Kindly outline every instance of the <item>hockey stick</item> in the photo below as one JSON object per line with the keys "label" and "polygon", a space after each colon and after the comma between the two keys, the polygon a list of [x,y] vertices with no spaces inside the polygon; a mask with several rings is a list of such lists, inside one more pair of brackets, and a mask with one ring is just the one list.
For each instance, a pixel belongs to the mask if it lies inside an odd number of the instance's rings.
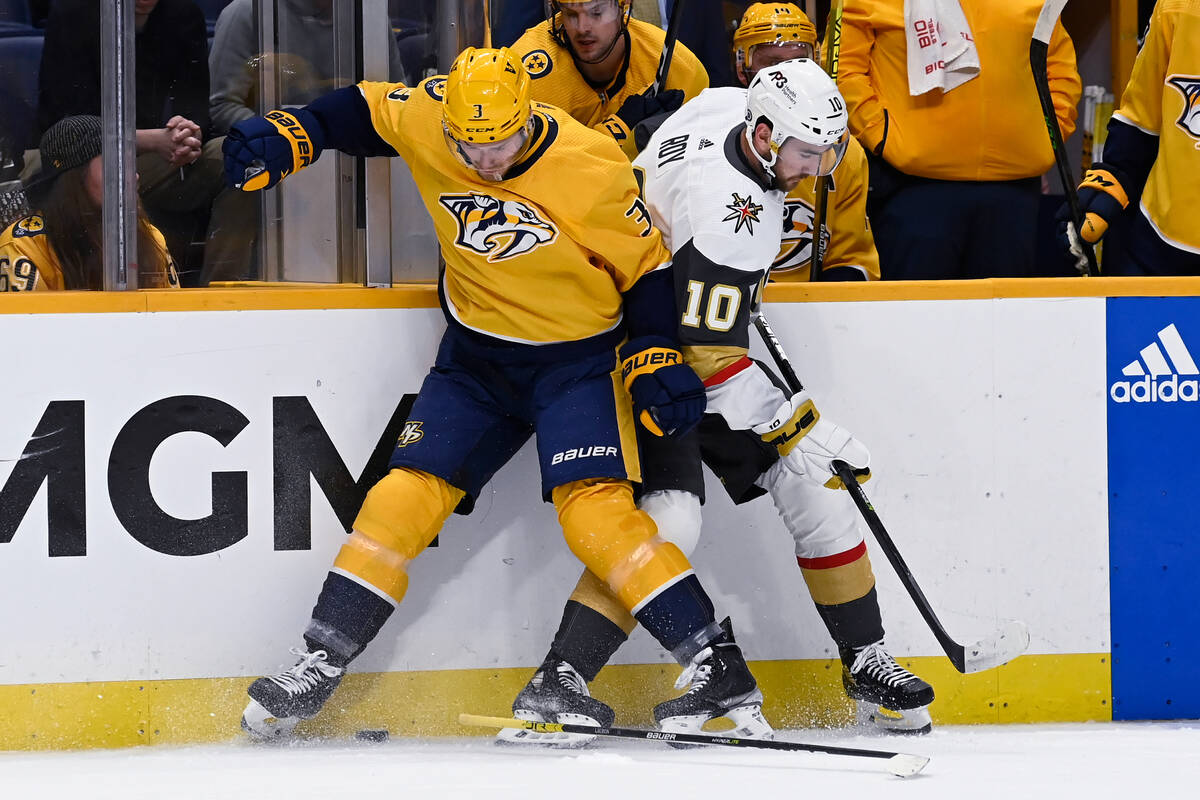
{"label": "hockey stick", "polygon": [[665,85],[668,76],[674,49],[678,36],[678,31],[682,16],[682,10],[685,4],[685,0],[675,0],[669,20],[663,47],[654,82],[651,87],[650,94],[655,96],[659,94]]}
{"label": "hockey stick", "polygon": [[526,729],[541,733],[564,733],[676,743],[785,751],[799,751],[884,760],[889,772],[900,777],[910,777],[920,772],[929,761],[929,757],[912,754],[822,745],[776,740],[735,738],[705,734],[678,733],[615,727],[596,727],[566,723],[550,723],[462,713],[458,717],[460,724],[479,727]]}
{"label": "hockey stick", "polygon": [[1072,222],[1079,237],[1079,242],[1087,262],[1087,275],[1095,277],[1099,274],[1095,253],[1091,243],[1082,238],[1083,220],[1076,186],[1071,176],[1071,171],[1050,90],[1047,69],[1047,56],[1050,39],[1067,0],[1045,0],[1034,30],[1029,56],[1034,81],[1053,152],[1058,175],[1062,183]]}
{"label": "hockey stick", "polygon": [[[850,466],[841,461],[835,461],[833,465],[881,548],[936,639],[956,669],[963,674],[978,672],[1002,665],[1022,654],[1029,645],[1029,633],[1024,623],[1019,621],[1008,622],[990,636],[964,646],[953,639],[942,624],[861,487]],[[803,388],[785,352],[763,314],[757,311],[754,316],[754,322],[771,356],[792,392],[799,392]]]}
{"label": "hockey stick", "polygon": [[[819,176],[816,181],[814,202],[812,252],[810,260],[810,281],[821,281],[824,258],[822,228],[828,216],[828,196],[830,176]],[[836,83],[838,72],[843,10],[843,0],[833,0],[828,16],[824,44],[824,67],[826,72]]]}

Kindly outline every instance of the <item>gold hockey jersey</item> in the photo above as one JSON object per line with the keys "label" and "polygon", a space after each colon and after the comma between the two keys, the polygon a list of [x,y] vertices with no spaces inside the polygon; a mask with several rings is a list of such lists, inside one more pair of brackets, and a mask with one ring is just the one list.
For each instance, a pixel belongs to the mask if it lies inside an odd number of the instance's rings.
{"label": "gold hockey jersey", "polygon": [[[46,233],[44,219],[40,214],[32,214],[14,222],[0,235],[0,292],[11,291],[62,290],[66,288],[58,257],[54,252]],[[158,229],[151,226],[151,232],[157,245],[168,258],[168,288],[178,287],[179,282],[174,263],[170,258],[163,235]]]}
{"label": "gold hockey jersey", "polygon": [[[842,161],[832,175],[824,231],[828,243],[823,265],[823,273],[842,267],[858,271],[868,280],[878,280],[880,276],[879,260],[866,212],[869,173],[865,153],[857,140],[851,138]],[[784,206],[784,226],[780,250],[772,266],[769,278],[773,281],[810,281],[816,177],[804,179],[787,197]]]}
{"label": "gold hockey jersey", "polygon": [[[893,166],[906,173],[940,180],[1010,180],[1042,175],[1055,163],[1029,65],[1029,45],[1044,0],[1001,0],[960,3],[976,44],[981,67],[977,77],[944,94],[936,90],[914,97],[909,92],[903,0],[854,0],[845,6],[837,82],[850,112],[850,129],[867,150],[881,155]],[[1047,64],[1051,94],[1063,137],[1069,137],[1074,129],[1081,88],[1072,41],[1060,22],[1056,25],[1049,44]]]}
{"label": "gold hockey jersey", "polygon": [[446,313],[464,328],[515,343],[540,344],[581,340],[616,329],[622,318],[622,294],[644,275],[670,263],[670,257],[640,198],[631,165],[611,139],[578,123],[564,111],[542,103],[533,103],[534,133],[527,154],[498,183],[486,182],[454,157],[447,146],[442,129],[442,95],[446,78],[438,75],[414,86],[368,82],[358,84],[376,131],[407,163],[434,223],[446,265],[440,286]]}
{"label": "gold hockey jersey", "polygon": [[1135,62],[1130,80],[1114,118],[1133,126],[1158,139],[1157,156],[1147,178],[1140,202],[1141,211],[1164,241],[1178,249],[1200,254],[1200,0],[1159,0],[1152,14],[1147,36]]}
{"label": "gold hockey jersey", "polygon": [[[575,66],[570,51],[558,43],[551,33],[549,20],[527,30],[511,48],[519,55],[532,80],[532,98],[557,106],[585,125],[610,135],[632,161],[637,153],[631,130],[615,115],[626,98],[643,92],[653,84],[666,33],[656,26],[631,18],[628,25],[628,45],[626,61],[611,83],[604,87],[591,86]],[[708,75],[697,57],[680,42],[676,42],[665,89],[681,89],[687,102],[708,86]]]}

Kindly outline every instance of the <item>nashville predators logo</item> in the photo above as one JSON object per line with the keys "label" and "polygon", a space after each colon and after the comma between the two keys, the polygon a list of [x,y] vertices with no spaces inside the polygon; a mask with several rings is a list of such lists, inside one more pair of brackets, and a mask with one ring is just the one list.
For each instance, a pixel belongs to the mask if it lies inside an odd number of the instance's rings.
{"label": "nashville predators logo", "polygon": [[485,194],[472,192],[468,194],[443,194],[438,201],[454,218],[459,229],[455,243],[458,247],[486,256],[490,263],[526,254],[540,246],[555,242],[558,232],[553,224],[543,219],[534,209],[522,202],[511,200],[500,200]]}
{"label": "nashville predators logo", "polygon": [[783,234],[781,238],[780,250],[772,265],[771,271],[775,273],[791,271],[808,265],[811,259],[813,238],[812,234],[814,212],[810,205],[802,201],[789,199],[785,202],[784,211]]}
{"label": "nashville predators logo", "polygon": [[764,206],[754,203],[750,195],[743,199],[737,192],[732,193],[733,202],[724,206],[732,212],[724,217],[722,221],[735,221],[735,233],[739,232],[744,227],[753,235],[753,223],[760,222],[759,215]]}
{"label": "nashville predators logo", "polygon": [[539,49],[530,52],[523,57],[522,63],[527,73],[534,79],[542,77],[549,73],[552,68],[552,61],[548,53],[545,50]]}
{"label": "nashville predators logo", "polygon": [[415,443],[423,438],[422,422],[418,421],[407,421],[400,436],[397,441],[396,447],[403,447]]}
{"label": "nashville predators logo", "polygon": [[1200,76],[1173,76],[1167,79],[1167,83],[1174,87],[1183,95],[1184,103],[1184,108],[1176,124],[1195,139],[1200,140]]}
{"label": "nashville predators logo", "polygon": [[443,102],[446,78],[444,77],[437,77],[426,80],[423,85],[426,92],[432,99],[439,103]]}
{"label": "nashville predators logo", "polygon": [[16,238],[34,236],[44,233],[44,221],[42,217],[38,215],[32,215],[20,220],[13,226],[13,236]]}

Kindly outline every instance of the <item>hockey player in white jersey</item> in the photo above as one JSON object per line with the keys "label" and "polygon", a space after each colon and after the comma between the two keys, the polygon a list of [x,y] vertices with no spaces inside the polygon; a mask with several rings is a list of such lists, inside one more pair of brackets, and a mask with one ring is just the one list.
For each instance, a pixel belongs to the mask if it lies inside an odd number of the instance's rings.
{"label": "hockey player in white jersey", "polygon": [[[932,686],[900,666],[887,652],[874,578],[854,506],[832,469],[833,460],[846,461],[864,481],[869,477],[869,451],[847,431],[820,415],[807,391],[792,395],[766,366],[749,358],[750,313],[755,297],[780,249],[786,196],[804,177],[829,174],[840,162],[849,140],[844,102],[833,81],[812,60],[798,59],[760,70],[748,88],[708,88],[666,120],[633,163],[647,207],[673,257],[681,344],[686,359],[705,382],[709,407],[696,436],[685,437],[665,448],[643,448],[645,493],[639,505],[653,516],[663,537],[690,553],[697,544],[704,488],[700,457],[718,477],[736,504],[769,493],[795,544],[796,559],[820,615],[840,651],[845,691],[858,703],[861,715],[894,732],[923,733],[931,729]],[[563,619],[545,661],[513,704],[514,715],[527,719],[610,725],[614,711],[587,691],[586,682],[593,679],[636,624],[585,574],[564,610]],[[689,693],[655,707],[655,717],[663,730],[696,731],[709,720],[737,710],[721,688],[720,674],[704,674],[698,662]],[[501,739],[568,744],[514,729],[501,733]],[[747,726],[730,735],[767,735],[765,730]]]}

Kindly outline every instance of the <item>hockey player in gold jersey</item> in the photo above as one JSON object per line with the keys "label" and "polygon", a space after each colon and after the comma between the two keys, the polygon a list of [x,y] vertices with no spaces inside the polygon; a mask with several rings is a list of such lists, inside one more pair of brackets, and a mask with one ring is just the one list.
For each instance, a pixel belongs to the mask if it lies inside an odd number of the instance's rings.
{"label": "hockey player in gold jersey", "polygon": [[[878,280],[880,276],[878,256],[866,211],[868,183],[868,168],[865,154],[858,141],[852,139],[841,162],[830,178],[828,209],[822,234],[827,244],[821,274],[823,280]],[[791,59],[816,57],[817,30],[805,13],[793,3],[755,3],[746,8],[733,37],[736,73],[741,86],[747,86],[760,70]],[[785,203],[784,232],[780,251],[770,270],[771,281],[806,281],[810,279],[816,180],[815,176],[804,179],[789,195]]]}
{"label": "hockey player in gold jersey", "polygon": [[[675,346],[670,258],[648,217],[628,163],[612,140],[579,124],[561,110],[529,100],[530,78],[510,51],[467,48],[447,73],[414,86],[365,82],[326,95],[303,108],[275,111],[234,125],[224,145],[227,179],[245,190],[267,188],[332,148],[363,156],[401,156],[408,163],[436,228],[446,264],[439,289],[448,327],[385,476],[370,490],[321,590],[294,667],[253,682],[242,726],[256,738],[285,736],[302,719],[315,716],[340,681],[347,665],[373,638],[407,591],[409,563],[427,546],[453,511],[468,512],[486,481],[536,432],[544,499],[552,500],[572,552],[683,665],[702,659],[725,679],[701,688],[757,713],[761,697],[728,625],[716,622],[713,607],[679,547],[658,537],[652,519],[634,506],[631,483],[639,478],[633,415],[657,434],[684,434],[704,411],[704,389]],[[581,443],[589,443],[587,457],[563,457]]]}
{"label": "hockey player in gold jersey", "polygon": [[654,81],[665,38],[663,29],[630,17],[632,0],[551,0],[552,18],[528,30],[513,46],[533,80],[531,91],[534,99],[557,106],[582,123],[610,135],[631,160],[637,153],[633,131],[641,121],[664,112],[673,111],[709,85],[703,65],[687,47],[677,42],[663,91],[655,97],[647,94]]}
{"label": "hockey player in gold jersey", "polygon": [[[1095,244],[1113,226],[1113,235],[1105,239],[1102,268],[1105,275],[1200,275],[1200,0],[1159,0],[1151,15],[1148,31],[1119,106],[1109,122],[1102,162],[1092,164],[1079,187],[1079,201],[1084,213],[1083,238]],[[1079,263],[1087,264],[1065,205],[1058,213],[1060,245]]]}
{"label": "hockey player in gold jersey", "polygon": [[[661,535],[691,553],[699,539],[704,484],[701,461],[714,472],[733,501],[740,504],[769,493],[795,545],[795,556],[806,586],[842,657],[844,689],[879,727],[904,733],[930,731],[933,687],[896,663],[883,647],[884,632],[873,572],[854,506],[829,472],[830,458],[840,458],[869,473],[867,450],[844,430],[818,414],[806,392],[788,396],[768,368],[748,358],[748,324],[754,296],[780,249],[786,197],[813,176],[835,174],[850,142],[844,103],[831,78],[811,59],[794,59],[762,70],[747,89],[708,89],[667,119],[634,162],[651,215],[672,252],[684,355],[705,380],[710,405],[697,433],[669,442],[641,437],[644,477],[639,506],[654,517]],[[613,712],[586,689],[637,624],[596,577],[584,573],[565,606],[558,631],[542,664],[512,705],[515,717],[537,721],[563,721],[572,717],[609,718]],[[671,720],[655,716],[668,729],[692,731],[723,711],[702,705]],[[505,741],[552,744],[583,743],[509,728],[498,735]]]}

